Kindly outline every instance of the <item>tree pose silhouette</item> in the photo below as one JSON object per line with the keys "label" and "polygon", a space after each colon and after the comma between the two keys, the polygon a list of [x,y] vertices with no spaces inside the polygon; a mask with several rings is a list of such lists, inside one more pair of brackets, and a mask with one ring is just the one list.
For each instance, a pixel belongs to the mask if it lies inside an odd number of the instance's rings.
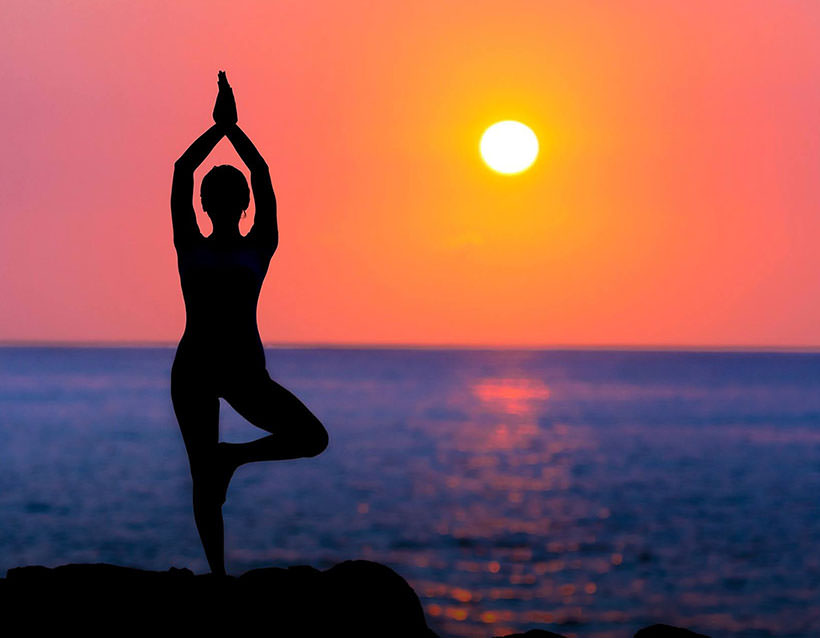
{"label": "tree pose silhouette", "polygon": [[[174,409],[187,451],[193,483],[193,507],[195,520],[211,572],[225,575],[222,507],[233,472],[244,463],[316,456],[328,447],[328,435],[323,425],[297,397],[269,377],[256,319],[258,296],[271,259],[278,245],[276,203],[268,166],[249,138],[238,126],[235,100],[224,71],[218,72],[218,94],[213,112],[214,125],[197,138],[175,163],[171,199],[173,235],[186,314],[185,330],[177,349],[171,372],[171,392]],[[226,136],[250,171],[255,208],[254,226],[246,236],[241,235],[238,224],[251,199],[244,173],[229,165],[216,166],[202,179],[201,204],[213,223],[213,232],[205,238],[199,231],[192,203],[194,172],[223,137]],[[220,396],[252,424],[270,433],[247,443],[219,443],[219,401]]]}

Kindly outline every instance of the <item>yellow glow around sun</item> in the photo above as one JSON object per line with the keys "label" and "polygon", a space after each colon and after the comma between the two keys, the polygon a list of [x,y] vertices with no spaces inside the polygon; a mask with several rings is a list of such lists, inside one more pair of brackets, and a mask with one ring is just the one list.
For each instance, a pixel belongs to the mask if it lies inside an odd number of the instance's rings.
{"label": "yellow glow around sun", "polygon": [[513,174],[522,172],[531,166],[535,160],[539,151],[538,139],[532,130],[522,123],[511,120],[497,122],[490,126],[483,134],[480,143],[480,154],[489,167],[498,172],[505,174]]}

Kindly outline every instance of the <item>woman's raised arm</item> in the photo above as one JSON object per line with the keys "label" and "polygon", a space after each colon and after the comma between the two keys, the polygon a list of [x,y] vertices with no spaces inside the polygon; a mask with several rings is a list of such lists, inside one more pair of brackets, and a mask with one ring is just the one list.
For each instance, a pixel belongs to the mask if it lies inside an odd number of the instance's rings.
{"label": "woman's raised arm", "polygon": [[197,223],[193,205],[194,170],[200,165],[226,133],[226,127],[219,122],[210,128],[194,141],[191,145],[175,163],[171,195],[171,208],[174,239],[174,244],[178,247],[193,238],[201,237]]}
{"label": "woman's raised arm", "polygon": [[235,123],[234,124],[228,127],[226,135],[242,160],[250,170],[255,209],[254,223],[249,235],[259,241],[273,253],[278,245],[278,236],[276,200],[267,163],[247,136]]}

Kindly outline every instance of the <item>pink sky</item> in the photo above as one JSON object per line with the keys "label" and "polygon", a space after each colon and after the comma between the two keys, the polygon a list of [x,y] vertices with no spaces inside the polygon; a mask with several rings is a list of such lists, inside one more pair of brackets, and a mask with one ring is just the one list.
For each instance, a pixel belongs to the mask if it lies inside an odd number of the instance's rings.
{"label": "pink sky", "polygon": [[[226,69],[238,101],[240,123],[269,162],[279,204],[281,242],[262,292],[258,323],[265,342],[538,345],[820,345],[820,54],[820,4],[805,2],[625,2],[592,4],[573,2],[36,2],[13,0],[4,3],[0,107],[6,150],[0,172],[3,230],[0,239],[0,341],[177,341],[184,326],[184,313],[171,237],[169,198],[173,162],[210,123],[218,69]],[[531,170],[513,178],[491,173],[476,150],[483,129],[502,118],[529,124],[541,140],[541,154]],[[237,157],[222,145],[197,174]]]}

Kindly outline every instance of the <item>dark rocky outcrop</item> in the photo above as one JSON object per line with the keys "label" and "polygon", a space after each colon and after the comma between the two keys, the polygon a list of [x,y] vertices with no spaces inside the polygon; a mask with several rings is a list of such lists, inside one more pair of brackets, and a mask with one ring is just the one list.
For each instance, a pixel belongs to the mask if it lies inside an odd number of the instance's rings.
{"label": "dark rocky outcrop", "polygon": [[[355,637],[438,638],[427,626],[420,600],[408,583],[392,569],[372,561],[350,560],[321,571],[309,566],[255,569],[235,578],[193,574],[189,569],[171,569],[163,573],[104,564],[74,564],[51,568],[36,566],[11,569],[0,583],[0,629],[16,628],[16,635],[72,634],[78,632],[85,636],[119,635],[188,636],[201,632],[206,635],[301,637],[350,635]],[[633,638],[709,638],[688,630],[660,624],[639,630]],[[535,629],[503,638],[565,638],[561,634]]]}
{"label": "dark rocky outcrop", "polygon": [[172,569],[166,572],[154,572],[102,564],[74,564],[55,568],[27,567],[10,569],[5,580],[0,582],[0,607],[5,628],[21,623],[23,628],[41,636],[47,630],[62,633],[74,629],[85,635],[110,635],[148,631],[150,635],[190,635],[194,632],[227,632],[231,635],[304,636],[392,636],[434,638],[435,634],[427,627],[419,598],[405,580],[388,567],[369,561],[344,561],[325,571],[306,566],[256,569],[237,577],[198,576],[186,569]]}
{"label": "dark rocky outcrop", "polygon": [[495,637],[498,638],[566,638],[563,635],[544,630],[537,629],[533,629],[523,633],[512,634],[501,637]]}

